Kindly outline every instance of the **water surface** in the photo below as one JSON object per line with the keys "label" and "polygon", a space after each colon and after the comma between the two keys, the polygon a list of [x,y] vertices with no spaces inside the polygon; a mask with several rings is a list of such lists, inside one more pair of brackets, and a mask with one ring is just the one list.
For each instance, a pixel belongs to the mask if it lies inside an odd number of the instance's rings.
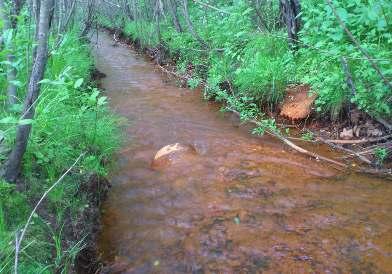
{"label": "water surface", "polygon": [[[277,141],[268,137],[258,138],[251,136],[248,128],[238,126],[237,121],[229,114],[223,115],[216,104],[201,100],[198,92],[178,88],[152,64],[126,46],[120,45],[113,46],[113,42],[108,35],[100,33],[94,51],[98,69],[108,76],[101,81],[114,111],[128,119],[130,124],[125,128],[126,141],[118,156],[118,167],[111,176],[113,187],[103,209],[103,229],[99,244],[108,273],[392,273],[392,184],[380,179],[351,174],[343,174],[326,165],[293,152]],[[162,147],[175,142],[192,146],[198,153],[161,170],[153,170],[150,165],[155,153]]]}

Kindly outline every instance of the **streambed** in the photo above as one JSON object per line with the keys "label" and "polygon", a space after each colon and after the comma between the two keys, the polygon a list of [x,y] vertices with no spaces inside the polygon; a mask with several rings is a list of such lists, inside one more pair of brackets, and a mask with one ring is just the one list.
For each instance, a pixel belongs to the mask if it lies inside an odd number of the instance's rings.
{"label": "streambed", "polygon": [[[124,45],[115,45],[110,36],[100,32],[93,50],[98,69],[107,76],[101,80],[113,110],[129,120],[124,132],[126,141],[118,155],[118,166],[111,175],[112,188],[103,207],[103,229],[98,242],[107,273],[348,273],[392,273],[392,185],[389,181],[355,174],[344,174],[326,165],[293,152],[276,140],[268,137],[257,138],[249,134],[249,128],[240,126],[233,115],[219,113],[219,105],[201,100],[199,92],[178,88],[152,64]],[[152,169],[151,164],[157,150],[174,142],[193,147],[196,153],[161,169]]]}

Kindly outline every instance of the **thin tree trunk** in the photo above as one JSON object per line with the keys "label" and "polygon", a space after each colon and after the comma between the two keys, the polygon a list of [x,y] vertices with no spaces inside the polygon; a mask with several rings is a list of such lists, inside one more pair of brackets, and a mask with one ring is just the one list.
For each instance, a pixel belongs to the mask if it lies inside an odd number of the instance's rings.
{"label": "thin tree trunk", "polygon": [[260,2],[256,0],[252,0],[252,4],[253,4],[255,8],[255,12],[259,22],[262,26],[267,32],[271,32],[266,21],[263,16],[263,15],[260,10],[259,3]]}
{"label": "thin tree trunk", "polygon": [[95,0],[88,0],[87,7],[87,13],[86,18],[84,24],[84,28],[81,34],[82,37],[86,36],[91,28],[92,24],[92,17],[93,13],[94,5]]}
{"label": "thin tree trunk", "polygon": [[72,17],[75,11],[76,7],[76,0],[73,0],[71,6],[70,6],[68,14],[62,27],[61,32],[64,32],[68,27],[70,23]]}
{"label": "thin tree trunk", "polygon": [[157,0],[155,6],[154,15],[156,23],[156,29],[159,46],[161,43],[162,39],[161,35],[160,22],[160,18],[161,14],[159,6],[159,1]]}
{"label": "thin tree trunk", "polygon": [[299,0],[280,0],[280,5],[281,15],[287,27],[289,42],[293,48],[294,49],[298,48],[297,47],[298,41],[298,35],[300,28],[300,20],[299,16],[300,12],[300,5]]}
{"label": "thin tree trunk", "polygon": [[[35,114],[35,104],[40,92],[40,82],[43,78],[48,56],[48,43],[50,27],[50,22],[52,17],[54,2],[54,0],[41,0],[40,7],[39,19],[37,27],[38,27],[38,44],[35,58],[29,82],[27,94],[25,99],[24,108],[22,119],[33,119]],[[15,182],[19,176],[20,173],[23,156],[26,150],[30,133],[32,127],[30,123],[26,125],[19,125],[17,128],[15,145],[6,163],[4,178],[10,182]]]}
{"label": "thin tree trunk", "polygon": [[64,22],[65,14],[65,0],[59,0],[57,4],[58,6],[58,20],[57,33],[58,35],[62,33],[63,26]]}
{"label": "thin tree trunk", "polygon": [[189,15],[188,6],[188,0],[183,0],[183,11],[186,22],[189,30],[192,35],[202,46],[202,47],[206,48],[208,47],[204,40],[201,38],[195,30],[193,26],[192,22]]}
{"label": "thin tree trunk", "polygon": [[12,1],[11,20],[11,26],[14,30],[16,28],[17,24],[17,16],[19,15],[24,3],[24,0],[14,0]]}
{"label": "thin tree trunk", "polygon": [[172,0],[167,0],[168,7],[170,12],[172,16],[173,23],[176,30],[176,31],[180,33],[184,31],[183,30],[180,23],[177,12],[177,8],[175,4]]}
{"label": "thin tree trunk", "polygon": [[[352,42],[361,52],[366,58],[369,62],[370,64],[377,73],[383,82],[389,89],[391,92],[392,88],[392,84],[389,80],[382,72],[380,68],[377,64],[372,56],[368,53],[366,49],[361,46],[361,45],[348,28],[339,15],[335,7],[331,1],[332,0],[327,0],[327,2],[330,7],[340,26],[341,26]],[[392,96],[386,101],[392,101]]]}
{"label": "thin tree trunk", "polygon": [[[10,106],[17,103],[17,87],[14,82],[17,80],[17,71],[14,65],[15,61],[15,57],[13,53],[14,49],[13,44],[13,40],[12,38],[8,46],[10,51],[7,55],[7,60],[9,63],[7,66],[7,95],[8,105]],[[5,42],[4,36],[9,34],[14,35],[15,31],[13,29],[13,23],[14,19],[11,18],[13,14],[9,14],[5,6],[4,0],[0,0],[0,17],[3,22],[3,42]]]}
{"label": "thin tree trunk", "polygon": [[121,1],[123,2],[123,6],[125,11],[126,16],[127,14],[128,19],[132,21],[134,20],[134,16],[133,15],[130,7],[130,3],[126,0]]}

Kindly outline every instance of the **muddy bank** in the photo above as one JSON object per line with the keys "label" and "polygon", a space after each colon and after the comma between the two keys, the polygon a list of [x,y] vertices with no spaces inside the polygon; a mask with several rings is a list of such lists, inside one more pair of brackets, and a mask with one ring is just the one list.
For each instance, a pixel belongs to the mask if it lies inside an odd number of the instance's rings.
{"label": "muddy bank", "polygon": [[[111,36],[100,32],[94,50],[98,69],[107,76],[102,82],[113,110],[130,120],[124,132],[129,137],[118,155],[118,167],[111,175],[112,188],[103,207],[103,229],[99,239],[99,250],[105,265],[104,273],[233,273],[264,272],[301,273],[322,272],[341,273],[370,271],[380,273],[392,271],[391,202],[392,188],[388,181],[352,173],[342,173],[319,162],[292,152],[275,139],[269,137],[255,138],[249,134],[249,126],[240,126],[235,115],[218,113],[220,106],[212,102],[201,101],[199,92],[176,87],[159,68],[155,67],[141,55],[129,48],[113,42]],[[152,160],[163,147],[178,143],[190,148],[191,152],[158,169],[152,167]],[[318,151],[329,155],[333,153],[323,146]]]}
{"label": "muddy bank", "polygon": [[96,273],[102,266],[99,256],[97,245],[98,236],[101,229],[101,207],[107,196],[110,186],[109,180],[95,175],[91,175],[89,179],[82,183],[78,192],[78,196],[82,197],[88,201],[87,207],[83,209],[75,221],[72,222],[69,217],[65,230],[67,236],[68,234],[68,240],[75,242],[82,240],[85,244],[83,249],[79,253],[76,258],[73,271],[82,274]]}

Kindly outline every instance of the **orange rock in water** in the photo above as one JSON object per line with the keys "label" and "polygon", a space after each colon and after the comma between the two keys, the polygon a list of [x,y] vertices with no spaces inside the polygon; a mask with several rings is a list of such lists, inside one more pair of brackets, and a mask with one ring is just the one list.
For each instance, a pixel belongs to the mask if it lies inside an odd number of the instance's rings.
{"label": "orange rock in water", "polygon": [[174,163],[179,162],[183,160],[186,161],[186,158],[190,156],[194,156],[196,153],[196,151],[192,146],[188,145],[184,145],[179,143],[175,143],[175,144],[168,145],[160,149],[156,154],[153,160],[151,165],[153,169],[161,169],[169,166]]}
{"label": "orange rock in water", "polygon": [[311,113],[313,104],[317,96],[316,94],[311,94],[309,97],[310,85],[299,85],[287,88],[287,93],[282,106],[281,110],[280,115],[288,119],[294,120],[298,120],[307,118]]}

